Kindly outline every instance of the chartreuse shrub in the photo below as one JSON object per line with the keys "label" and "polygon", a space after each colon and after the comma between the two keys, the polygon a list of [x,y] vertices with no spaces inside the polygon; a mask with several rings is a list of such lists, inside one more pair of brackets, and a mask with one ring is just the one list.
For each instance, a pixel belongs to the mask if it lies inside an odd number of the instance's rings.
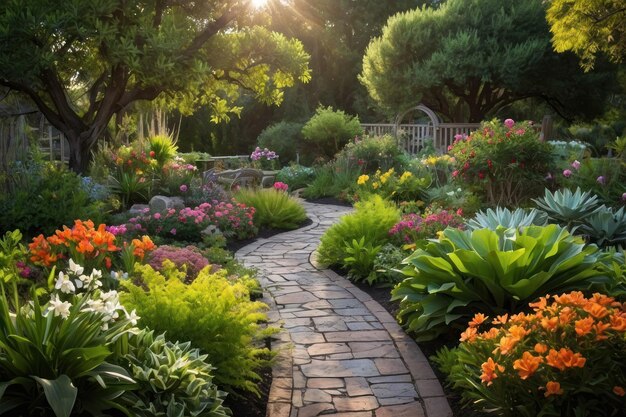
{"label": "chartreuse shrub", "polygon": [[213,367],[207,361],[207,355],[200,354],[199,350],[191,347],[190,342],[174,343],[167,341],[164,334],[155,336],[153,331],[143,330],[129,339],[129,352],[124,358],[139,389],[133,393],[130,409],[133,415],[162,417],[173,416],[222,417],[231,415],[229,408],[222,406],[225,394],[219,390],[213,382]]}
{"label": "chartreuse shrub", "polygon": [[123,303],[129,308],[135,309],[142,318],[140,325],[159,332],[166,332],[169,340],[189,341],[207,355],[207,361],[215,367],[214,375],[217,385],[228,390],[241,389],[259,393],[254,381],[259,380],[258,370],[267,364],[271,354],[268,349],[259,347],[259,343],[270,331],[263,329],[258,322],[266,319],[264,312],[266,304],[250,301],[248,289],[243,283],[230,281],[225,270],[210,273],[207,267],[188,285],[184,284],[185,273],[175,269],[174,265],[170,263],[160,274],[147,265],[136,265],[135,275],[139,276],[138,282],[123,281],[122,285],[127,292],[121,295]]}
{"label": "chartreuse shrub", "polygon": [[401,301],[399,316],[403,324],[421,340],[430,340],[478,312],[489,314],[502,314],[519,310],[528,302],[542,295],[576,289],[586,289],[595,283],[609,283],[609,279],[597,264],[603,255],[595,245],[586,245],[582,238],[570,235],[568,231],[557,225],[530,226],[522,230],[511,229],[462,231],[455,229],[446,229],[439,240],[428,242],[405,260],[407,265],[403,271],[408,277],[392,291],[392,298]]}
{"label": "chartreuse shrub", "polygon": [[550,172],[553,162],[550,144],[539,139],[539,135],[528,122],[516,123],[509,118],[502,123],[495,119],[484,123],[468,136],[457,135],[453,144],[449,148],[449,153],[456,159],[456,169],[452,175],[461,183],[482,194],[490,206],[508,206],[516,205],[540,193],[544,189],[546,175]]}
{"label": "chartreuse shrub", "polygon": [[350,116],[339,110],[335,111],[331,107],[325,108],[321,106],[317,108],[316,113],[302,128],[302,135],[309,151],[317,155],[325,156],[331,158],[338,152],[353,138],[361,135],[363,131],[357,116]]}
{"label": "chartreuse shrub", "polygon": [[626,409],[626,311],[624,305],[607,296],[597,293],[587,299],[580,291],[559,295],[542,297],[531,305],[533,313],[487,317],[477,313],[462,336],[460,346],[452,350],[442,349],[435,359],[447,377],[448,384],[459,392],[466,405],[501,416],[520,417],[550,416],[579,417],[623,416]]}
{"label": "chartreuse shrub", "polygon": [[388,231],[400,218],[400,212],[394,204],[383,199],[375,194],[371,199],[356,203],[354,212],[343,217],[322,236],[318,252],[318,261],[325,265],[337,265],[348,269],[352,279],[361,279],[366,278],[365,272],[371,271],[377,254],[380,247],[389,241]]}
{"label": "chartreuse shrub", "polygon": [[255,209],[254,216],[254,224],[260,227],[279,229],[296,229],[307,217],[303,206],[286,192],[271,188],[264,189],[242,188],[234,196],[235,200]]}

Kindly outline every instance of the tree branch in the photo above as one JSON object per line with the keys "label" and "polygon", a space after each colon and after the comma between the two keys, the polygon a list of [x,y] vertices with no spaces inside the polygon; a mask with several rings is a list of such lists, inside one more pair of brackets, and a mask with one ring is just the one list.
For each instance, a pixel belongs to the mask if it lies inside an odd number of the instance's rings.
{"label": "tree branch", "polygon": [[0,84],[9,88],[26,94],[34,101],[38,108],[43,114],[49,122],[60,130],[63,131],[67,130],[67,125],[51,107],[47,105],[43,99],[30,87],[22,84],[13,82],[0,78]]}

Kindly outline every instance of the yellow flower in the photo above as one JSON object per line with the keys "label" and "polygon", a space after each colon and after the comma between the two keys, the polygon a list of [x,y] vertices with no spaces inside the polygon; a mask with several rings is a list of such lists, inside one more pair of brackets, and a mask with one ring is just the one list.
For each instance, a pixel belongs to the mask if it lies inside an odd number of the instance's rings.
{"label": "yellow flower", "polygon": [[409,171],[405,171],[400,178],[400,183],[404,183],[405,181],[411,177],[412,177],[412,173]]}
{"label": "yellow flower", "polygon": [[438,158],[434,156],[430,156],[425,160],[425,164],[428,166],[434,166],[438,162]]}
{"label": "yellow flower", "polygon": [[366,183],[366,182],[370,180],[368,179],[371,178],[367,175],[360,175],[357,182],[358,185],[362,185]]}
{"label": "yellow flower", "polygon": [[372,185],[374,189],[378,189],[380,185],[378,182],[374,182],[373,184],[372,182]]}
{"label": "yellow flower", "polygon": [[439,230],[441,231],[437,231],[436,234],[438,239],[441,239],[443,236],[443,231]]}

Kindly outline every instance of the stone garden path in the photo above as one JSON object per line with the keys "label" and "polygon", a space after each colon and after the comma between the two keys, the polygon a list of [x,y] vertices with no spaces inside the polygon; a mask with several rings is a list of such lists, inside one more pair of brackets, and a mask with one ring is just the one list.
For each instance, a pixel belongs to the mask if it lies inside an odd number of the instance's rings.
{"label": "stone garden path", "polygon": [[452,413],[440,384],[425,357],[412,339],[407,336],[389,313],[368,295],[334,272],[316,267],[312,255],[317,247],[321,236],[338,218],[351,210],[346,207],[305,203],[304,205],[313,224],[304,228],[259,240],[239,250],[235,255],[248,266],[259,268],[261,282],[268,295],[265,301],[271,306],[270,321],[284,329],[273,344],[280,352],[274,368],[267,413],[267,417],[306,417],[333,415],[339,417],[450,417]]}

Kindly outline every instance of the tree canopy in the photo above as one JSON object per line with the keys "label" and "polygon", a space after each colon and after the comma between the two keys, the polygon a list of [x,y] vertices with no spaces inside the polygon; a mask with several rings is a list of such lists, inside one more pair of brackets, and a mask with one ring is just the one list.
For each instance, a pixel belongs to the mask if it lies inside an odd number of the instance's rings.
{"label": "tree canopy", "polygon": [[550,0],[547,12],[547,18],[553,35],[552,40],[556,52],[572,51],[580,57],[582,66],[587,70],[592,69],[599,53],[605,53],[614,63],[622,63],[626,55],[626,3],[622,0]]}
{"label": "tree canopy", "polygon": [[252,24],[250,0],[181,1],[161,0],[5,0],[0,15],[0,85],[22,92],[32,99],[50,122],[67,136],[70,146],[70,168],[79,171],[86,170],[90,150],[103,135],[111,118],[137,100],[151,100],[164,95],[184,110],[190,110],[200,104],[208,104],[213,119],[217,121],[241,110],[235,103],[242,91],[251,92],[257,100],[267,103],[280,103],[284,89],[300,81],[309,81],[308,56],[300,42]]}
{"label": "tree canopy", "polygon": [[518,100],[537,96],[546,101],[561,115],[568,118],[590,113],[590,108],[600,112],[604,98],[594,92],[605,90],[612,80],[611,72],[585,77],[572,55],[558,55],[551,50],[550,37],[542,0],[449,0],[437,8],[423,8],[397,14],[389,19],[381,37],[371,40],[363,59],[363,70],[359,78],[374,100],[388,113],[396,114],[422,102],[449,120],[477,122]]}

